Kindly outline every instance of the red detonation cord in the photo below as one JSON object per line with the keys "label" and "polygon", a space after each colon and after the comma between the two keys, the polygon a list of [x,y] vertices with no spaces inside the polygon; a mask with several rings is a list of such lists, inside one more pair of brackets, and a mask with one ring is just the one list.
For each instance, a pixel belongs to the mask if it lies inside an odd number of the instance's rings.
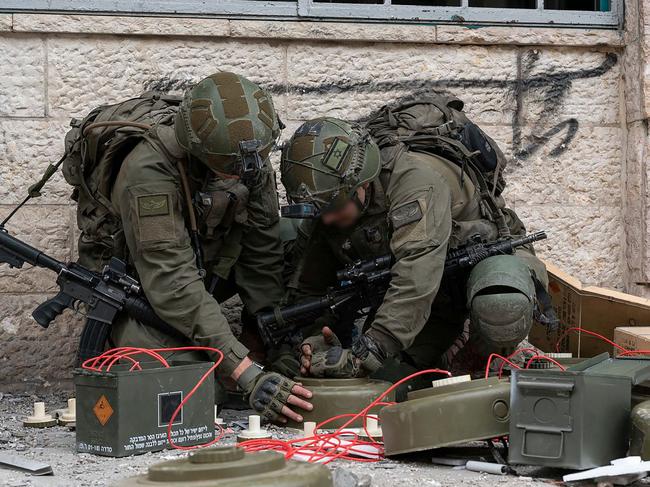
{"label": "red detonation cord", "polygon": [[216,361],[184,398],[174,411],[170,420],[167,426],[167,436],[170,446],[175,449],[184,450],[191,450],[210,446],[221,440],[225,433],[221,425],[214,423],[219,427],[220,433],[212,440],[202,445],[184,446],[176,445],[172,438],[172,427],[177,416],[187,402],[204,382],[213,375],[216,369],[223,360],[223,353],[219,350],[211,347],[191,346],[186,347],[163,348],[157,349],[148,349],[133,347],[122,347],[109,350],[99,356],[83,361],[82,368],[96,372],[109,371],[113,365],[123,359],[130,361],[133,365],[129,370],[141,370],[140,363],[131,356],[134,355],[148,355],[158,361],[166,368],[170,367],[168,363],[160,353],[183,351],[198,351],[211,352],[217,354],[218,358]]}
{"label": "red detonation cord", "polygon": [[571,327],[566,330],[559,338],[556,344],[556,351],[559,352],[560,343],[570,332],[574,331],[581,332],[599,339],[606,342],[619,350],[623,352],[627,352],[628,350],[605,337],[595,332],[578,327]]}
{"label": "red detonation cord", "polygon": [[[485,378],[489,378],[490,367],[492,359],[497,358],[502,360],[498,375],[500,377],[506,363],[517,369],[522,369],[510,361],[511,358],[520,353],[526,351],[531,351],[536,354],[527,361],[525,368],[529,368],[533,361],[538,360],[546,360],[558,366],[562,370],[566,370],[559,362],[552,358],[538,354],[536,349],[528,348],[522,348],[505,357],[497,354],[491,354],[488,359],[485,371]],[[559,351],[561,341],[571,332],[576,332],[583,333],[603,341],[614,347],[620,351],[619,355],[623,356],[635,354],[650,354],[650,350],[629,350],[617,344],[611,340],[598,333],[579,327],[570,327],[561,334],[556,344],[556,351]]]}
{"label": "red detonation cord", "polygon": [[[378,406],[395,404],[381,400],[400,385],[418,376],[429,374],[440,374],[451,376],[449,371],[438,369],[427,369],[410,375],[393,384],[377,398],[359,412],[338,415],[316,425],[313,436],[309,437],[288,440],[266,439],[257,439],[249,440],[239,443],[239,446],[250,452],[264,450],[273,450],[283,452],[287,459],[297,456],[306,457],[307,462],[319,462],[325,464],[339,458],[347,460],[362,462],[375,462],[383,459],[383,445],[372,438],[367,429],[366,420],[369,416],[374,418],[378,416],[369,413],[370,409]],[[358,418],[363,418],[364,430],[369,440],[360,440],[358,434],[344,431],[348,426]],[[349,418],[341,427],[330,433],[319,433],[318,430],[329,423],[345,417]]]}
{"label": "red detonation cord", "polygon": [[[374,439],[367,429],[366,420],[370,417],[378,419],[376,415],[369,412],[372,408],[396,404],[381,400],[400,385],[416,377],[427,374],[440,374],[451,376],[449,371],[438,369],[429,369],[414,373],[393,384],[376,399],[358,413],[348,413],[337,415],[316,425],[313,436],[288,440],[272,439],[253,439],[242,442],[238,445],[249,452],[272,450],[284,453],[286,458],[299,457],[309,462],[329,463],[339,458],[359,462],[375,462],[383,459],[383,445]],[[132,357],[139,355],[147,355],[160,363],[163,367],[168,368],[169,364],[161,354],[166,352],[187,351],[199,351],[212,352],[218,355],[217,361],[201,378],[181,402],[172,415],[167,427],[167,435],[170,447],[181,450],[190,450],[211,446],[222,439],[225,432],[219,424],[220,435],[206,444],[190,446],[182,446],[174,444],[171,434],[174,421],[182,408],[204,382],[211,377],[223,359],[221,350],[209,347],[190,346],[186,347],[151,349],[132,347],[122,347],[109,350],[98,356],[87,360],[81,365],[84,369],[100,372],[108,372],[115,364],[124,359],[132,364],[130,370],[141,370],[140,362]],[[547,360],[558,366],[562,370],[566,370],[558,361],[543,355],[539,355],[536,348],[522,348],[515,351],[506,357],[493,353],[488,358],[485,370],[485,378],[489,377],[491,364],[494,358],[502,361],[497,375],[501,377],[505,364],[517,369],[522,369],[510,360],[517,355],[527,351],[535,354],[527,362],[524,368],[528,368],[536,360]],[[620,355],[643,354],[650,354],[650,350],[628,350],[599,334],[579,327],[570,327],[558,339],[556,349],[559,350],[560,342],[571,332],[581,332],[604,341],[621,351]],[[359,418],[363,419],[363,429],[369,440],[359,440],[359,434],[344,429]],[[342,418],[349,418],[342,426],[330,433],[318,433],[327,424]]]}

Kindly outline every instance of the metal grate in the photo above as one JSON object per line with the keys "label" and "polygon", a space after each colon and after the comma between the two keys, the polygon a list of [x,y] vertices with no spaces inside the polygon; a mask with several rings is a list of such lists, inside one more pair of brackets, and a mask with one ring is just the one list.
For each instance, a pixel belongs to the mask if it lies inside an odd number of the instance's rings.
{"label": "metal grate", "polygon": [[268,17],[284,19],[368,21],[387,22],[442,23],[466,25],[496,25],[500,24],[521,25],[587,26],[605,28],[620,28],[622,24],[623,0],[149,0],[145,2],[137,0],[1,0],[0,12],[69,12],[84,13],[156,15],[198,15],[228,17]]}

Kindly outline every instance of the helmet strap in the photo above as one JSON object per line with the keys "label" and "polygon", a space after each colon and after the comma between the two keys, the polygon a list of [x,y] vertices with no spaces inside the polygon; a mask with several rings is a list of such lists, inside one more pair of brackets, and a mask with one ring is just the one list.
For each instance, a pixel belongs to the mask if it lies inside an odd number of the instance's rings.
{"label": "helmet strap", "polygon": [[365,213],[369,205],[370,197],[370,185],[364,189],[365,195],[364,201],[361,201],[358,194],[358,188],[354,190],[353,194],[351,199],[358,209],[361,214]]}

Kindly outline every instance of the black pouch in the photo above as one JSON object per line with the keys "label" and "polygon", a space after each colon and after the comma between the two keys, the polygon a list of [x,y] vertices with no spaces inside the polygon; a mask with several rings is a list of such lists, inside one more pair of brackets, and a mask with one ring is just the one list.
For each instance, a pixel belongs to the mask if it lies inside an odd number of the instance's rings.
{"label": "black pouch", "polygon": [[496,149],[492,146],[492,142],[478,126],[472,122],[467,122],[463,127],[461,134],[461,141],[470,151],[479,153],[475,156],[475,160],[480,164],[482,169],[486,172],[492,172],[497,168],[498,162],[498,155]]}

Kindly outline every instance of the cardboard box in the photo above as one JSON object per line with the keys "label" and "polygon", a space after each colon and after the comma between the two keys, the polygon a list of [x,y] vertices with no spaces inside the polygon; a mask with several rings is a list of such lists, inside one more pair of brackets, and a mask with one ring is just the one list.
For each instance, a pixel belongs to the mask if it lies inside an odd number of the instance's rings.
{"label": "cardboard box", "polygon": [[545,351],[555,351],[557,341],[561,338],[560,351],[573,353],[575,357],[591,357],[603,352],[613,353],[613,347],[602,341],[585,334],[573,332],[562,338],[566,330],[571,327],[578,327],[601,334],[610,340],[614,340],[614,330],[619,327],[644,327],[650,325],[650,300],[613,290],[592,286],[585,286],[577,279],[564,272],[555,265],[545,262],[549,276],[549,292],[560,323],[559,330],[551,331],[539,324],[534,324],[529,337],[531,343]]}
{"label": "cardboard box", "polygon": [[650,350],[650,326],[639,326],[635,327],[616,327],[614,335],[614,342],[623,347],[630,350]]}

